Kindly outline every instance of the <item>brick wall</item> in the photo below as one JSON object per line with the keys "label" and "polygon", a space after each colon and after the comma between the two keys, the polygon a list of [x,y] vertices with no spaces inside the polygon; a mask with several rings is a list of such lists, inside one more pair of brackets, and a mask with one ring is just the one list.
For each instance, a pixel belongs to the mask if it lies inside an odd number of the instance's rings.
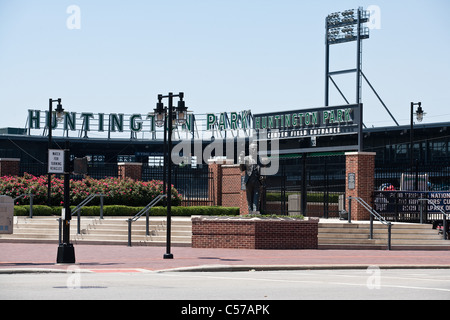
{"label": "brick wall", "polygon": [[218,218],[192,217],[192,248],[224,248],[247,249],[318,249],[318,219],[305,220],[289,219],[258,219]]}
{"label": "brick wall", "polygon": [[222,180],[221,187],[222,195],[221,193],[222,201],[221,205],[225,207],[240,207],[241,187],[241,173],[239,165],[222,165]]}
{"label": "brick wall", "polygon": [[142,178],[142,163],[122,162],[123,163],[118,163],[118,176],[123,179],[126,178],[130,178],[134,180],[141,180]]}
{"label": "brick wall", "polygon": [[213,178],[208,180],[209,185],[208,187],[210,200],[214,206],[220,206],[222,203],[222,163],[213,161],[214,160],[208,160],[208,169]]}
{"label": "brick wall", "polygon": [[211,185],[209,187],[210,192],[211,192],[209,200],[216,206],[232,207],[239,207],[241,216],[248,214],[248,209],[245,190],[241,190],[241,177],[244,173],[240,171],[239,165],[231,164],[233,162],[229,160],[208,160],[208,166],[213,178],[209,180]]}
{"label": "brick wall", "polygon": [[20,172],[20,159],[12,158],[0,158],[0,177],[5,176],[18,176]]}

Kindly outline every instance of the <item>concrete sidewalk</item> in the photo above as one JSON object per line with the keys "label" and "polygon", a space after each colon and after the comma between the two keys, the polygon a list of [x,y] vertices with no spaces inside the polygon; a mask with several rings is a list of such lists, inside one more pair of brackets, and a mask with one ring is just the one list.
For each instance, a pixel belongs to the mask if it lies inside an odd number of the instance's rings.
{"label": "concrete sidewalk", "polygon": [[167,247],[134,246],[136,247],[119,246],[75,245],[76,264],[56,264],[56,260],[58,244],[0,243],[0,273],[35,272],[66,272],[69,266],[75,266],[80,272],[126,272],[185,271],[228,271],[273,270],[328,269],[359,268],[366,268],[370,266],[377,266],[381,268],[450,268],[450,251],[362,250],[254,250],[236,249],[199,249],[187,247],[172,247],[170,252],[174,255],[174,259],[162,259]]}

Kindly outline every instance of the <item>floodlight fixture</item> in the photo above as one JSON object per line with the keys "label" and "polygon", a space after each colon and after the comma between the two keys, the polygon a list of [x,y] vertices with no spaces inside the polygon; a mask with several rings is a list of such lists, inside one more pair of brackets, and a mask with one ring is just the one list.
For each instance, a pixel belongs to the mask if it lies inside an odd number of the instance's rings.
{"label": "floodlight fixture", "polygon": [[357,9],[351,9],[340,12],[333,13],[327,16],[326,20],[327,38],[327,45],[335,44],[359,40],[360,39],[365,39],[369,38],[369,29],[361,25],[369,21],[370,12],[362,9],[361,7]]}

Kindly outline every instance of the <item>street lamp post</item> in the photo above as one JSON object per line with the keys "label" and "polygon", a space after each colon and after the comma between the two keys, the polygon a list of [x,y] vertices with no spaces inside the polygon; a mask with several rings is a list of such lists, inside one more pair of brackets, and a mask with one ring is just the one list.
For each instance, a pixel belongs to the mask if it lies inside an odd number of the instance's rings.
{"label": "street lamp post", "polygon": [[[62,230],[63,232],[63,236],[62,243],[59,244],[57,254],[57,263],[75,263],[75,257],[73,245],[70,242],[70,223],[71,217],[69,196],[70,194],[70,161],[69,144],[67,140],[66,143],[64,153],[64,205],[63,226]],[[64,110],[61,103],[61,98],[58,99],[49,99],[49,104],[48,125],[49,129],[48,138],[48,147],[49,151],[48,156],[48,163],[50,163],[50,149],[52,149],[52,140],[53,118],[52,104],[57,101],[56,116],[57,122],[61,121],[64,114]],[[51,203],[51,175],[52,173],[49,165],[48,180],[48,195],[47,200],[49,206]]]}
{"label": "street lamp post", "polygon": [[75,263],[75,254],[73,245],[70,241],[70,223],[71,219],[70,196],[70,158],[69,141],[66,141],[65,145],[64,156],[64,213],[62,221],[63,224],[62,229],[63,236],[62,243],[60,243],[58,247],[57,258],[57,263]]}
{"label": "street lamp post", "polygon": [[[414,140],[414,123],[413,118],[415,114],[418,122],[422,122],[424,114],[425,114],[421,106],[421,102],[415,103],[411,102],[410,121],[410,165],[411,173],[413,173],[414,163],[414,144],[413,146]],[[417,191],[418,187],[418,178],[416,173],[415,187],[414,191]],[[414,106],[416,105],[418,106],[415,113],[414,112]]]}
{"label": "street lamp post", "polygon": [[[55,99],[51,99],[50,97],[49,102],[48,127],[49,128],[48,137],[48,149],[52,149],[52,139],[53,119],[52,108],[53,102],[58,102],[56,110],[57,120],[59,122],[61,121],[64,113],[64,110],[61,103],[61,98]],[[48,173],[48,186],[47,203],[49,207],[51,204],[51,173]],[[48,160],[49,162],[49,157]]]}
{"label": "street lamp post", "polygon": [[[183,125],[186,121],[186,115],[187,109],[183,100],[184,95],[181,91],[177,96],[170,92],[168,95],[158,95],[158,102],[156,108],[154,109],[156,126],[160,127],[164,126],[164,139],[167,131],[168,136],[167,143],[168,145],[164,153],[165,163],[164,168],[167,163],[167,169],[168,173],[167,178],[167,189],[166,193],[167,197],[167,224],[166,247],[166,252],[163,257],[165,259],[173,259],[173,255],[171,252],[171,187],[172,163],[171,159],[172,145],[172,133],[174,124]],[[173,97],[180,97],[176,110],[173,106]],[[162,102],[162,98],[168,98],[168,106],[166,109]],[[167,153],[167,159],[166,156],[166,151]]]}

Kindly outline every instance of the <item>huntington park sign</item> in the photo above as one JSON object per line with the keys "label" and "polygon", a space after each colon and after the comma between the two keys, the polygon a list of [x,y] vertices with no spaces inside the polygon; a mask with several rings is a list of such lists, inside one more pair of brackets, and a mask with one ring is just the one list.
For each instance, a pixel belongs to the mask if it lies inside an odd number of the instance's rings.
{"label": "huntington park sign", "polygon": [[285,138],[314,137],[328,135],[353,134],[359,133],[360,121],[360,109],[358,105],[338,107],[330,107],[318,109],[306,109],[298,111],[290,111],[274,113],[260,114],[254,116],[253,121],[253,128],[256,130],[267,130],[267,138]]}
{"label": "huntington park sign", "polygon": [[[362,123],[362,105],[354,104],[338,106],[259,114],[254,114],[249,110],[237,112],[208,113],[204,115],[189,114],[186,124],[182,126],[182,130],[192,133],[192,139],[199,132],[215,133],[244,131],[248,134],[252,131],[257,133],[263,131],[267,139],[282,138],[297,138],[327,136],[335,136],[353,134],[360,134]],[[84,132],[86,137],[88,132],[107,132],[110,139],[110,133],[119,132],[119,133],[128,132],[134,133],[145,132],[156,133],[155,116],[151,113],[147,114],[99,113],[84,112],[80,113],[72,112],[66,112],[61,122],[57,122],[55,112],[52,116],[53,129],[62,129],[66,131],[79,131]],[[27,124],[29,130],[34,129],[48,129],[49,119],[48,111],[33,110],[29,109]]]}

